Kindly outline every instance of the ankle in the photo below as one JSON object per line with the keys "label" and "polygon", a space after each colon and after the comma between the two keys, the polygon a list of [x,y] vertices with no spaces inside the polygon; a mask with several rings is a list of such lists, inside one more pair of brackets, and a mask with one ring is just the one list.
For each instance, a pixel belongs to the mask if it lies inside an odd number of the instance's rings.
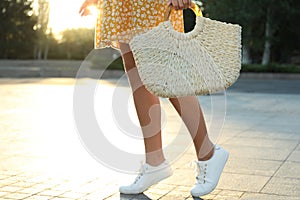
{"label": "ankle", "polygon": [[164,159],[146,159],[146,163],[154,167],[158,166],[164,162],[166,160]]}
{"label": "ankle", "polygon": [[165,158],[163,154],[158,154],[160,155],[146,155],[146,163],[150,165],[155,167],[156,166],[160,165],[161,164],[165,161]]}
{"label": "ankle", "polygon": [[213,146],[204,152],[199,153],[197,157],[199,161],[205,161],[209,160],[213,157],[214,153],[214,146]]}

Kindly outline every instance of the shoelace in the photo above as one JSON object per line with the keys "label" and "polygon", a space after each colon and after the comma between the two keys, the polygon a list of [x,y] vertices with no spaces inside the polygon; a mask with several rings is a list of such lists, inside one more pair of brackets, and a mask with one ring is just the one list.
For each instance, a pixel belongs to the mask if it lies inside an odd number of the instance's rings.
{"label": "shoelace", "polygon": [[205,184],[206,182],[206,174],[207,164],[200,164],[196,161],[193,161],[192,164],[195,165],[196,165],[195,170],[196,177],[198,185],[199,184]]}
{"label": "shoelace", "polygon": [[139,173],[134,182],[134,184],[136,184],[138,180],[142,177],[148,168],[147,167],[145,164],[141,163],[141,167],[139,171]]}

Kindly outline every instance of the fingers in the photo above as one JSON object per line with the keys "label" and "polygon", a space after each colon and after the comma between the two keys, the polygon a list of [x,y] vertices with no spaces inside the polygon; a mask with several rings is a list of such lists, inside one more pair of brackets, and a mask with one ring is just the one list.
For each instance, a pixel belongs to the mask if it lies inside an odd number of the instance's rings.
{"label": "fingers", "polygon": [[185,8],[190,8],[191,7],[192,1],[190,0],[185,0],[186,2],[187,7]]}
{"label": "fingers", "polygon": [[79,10],[79,14],[82,16],[86,16],[87,13],[86,13],[88,5],[88,4],[85,0]]}
{"label": "fingers", "polygon": [[92,1],[86,0],[86,2],[85,0],[79,10],[79,14],[82,16],[86,16],[91,14],[88,8],[90,6],[94,4],[94,2]]}
{"label": "fingers", "polygon": [[175,10],[181,10],[189,8],[191,5],[191,0],[169,0],[168,5],[168,6],[171,5],[173,6]]}

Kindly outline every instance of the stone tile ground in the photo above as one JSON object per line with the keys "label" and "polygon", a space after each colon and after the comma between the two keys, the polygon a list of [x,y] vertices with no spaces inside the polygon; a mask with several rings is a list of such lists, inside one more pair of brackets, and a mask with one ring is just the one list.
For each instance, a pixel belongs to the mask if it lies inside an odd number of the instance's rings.
{"label": "stone tile ground", "polygon": [[[119,195],[118,190],[118,185],[131,181],[135,176],[115,171],[102,165],[93,158],[86,150],[79,139],[73,119],[73,92],[75,80],[71,78],[15,79],[8,79],[2,78],[0,84],[0,199],[83,199],[92,200],[104,199],[108,200],[119,199],[197,199],[191,197],[189,191],[194,182],[193,171],[191,163],[195,158],[192,146],[188,146],[189,137],[187,131],[182,125],[180,120],[166,100],[162,99],[165,120],[163,137],[165,146],[171,146],[174,138],[179,137],[181,143],[168,149],[166,154],[173,161],[174,175],[138,195]],[[227,112],[222,134],[212,135],[213,140],[228,149],[230,153],[230,158],[219,183],[216,189],[210,194],[201,198],[207,200],[235,199],[276,200],[294,200],[299,199],[300,193],[300,120],[300,92],[295,85],[300,85],[300,81],[294,80],[245,80],[241,79],[227,93]],[[213,130],[215,124],[211,124],[212,110],[212,98],[218,102],[222,102],[223,95],[199,97],[209,127]],[[116,90],[114,80],[101,81],[95,98],[105,99],[107,103],[112,102],[108,97],[111,92]],[[109,121],[110,115],[106,113],[105,124],[113,131],[119,131],[115,124]],[[118,83],[124,92],[131,92],[125,79]],[[140,141],[131,150],[136,148],[138,152],[143,148]],[[95,113],[99,115],[104,111],[100,109],[95,109]],[[134,108],[129,106],[129,112],[134,113]],[[112,138],[118,144],[119,140]]]}

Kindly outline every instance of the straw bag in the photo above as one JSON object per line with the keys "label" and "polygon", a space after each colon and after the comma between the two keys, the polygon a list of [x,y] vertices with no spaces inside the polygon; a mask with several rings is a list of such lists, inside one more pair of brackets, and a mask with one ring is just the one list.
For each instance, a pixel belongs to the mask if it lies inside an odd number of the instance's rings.
{"label": "straw bag", "polygon": [[182,33],[175,31],[169,19],[172,8],[169,7],[165,15],[165,21],[160,23],[158,26],[145,33],[135,36],[129,43],[142,81],[146,88],[155,95],[163,97],[177,97],[195,95],[209,94],[225,90],[237,80],[241,67],[241,26],[222,22],[203,17],[199,7],[193,2],[192,7],[196,15],[196,24],[194,29],[190,32],[186,33]]}

